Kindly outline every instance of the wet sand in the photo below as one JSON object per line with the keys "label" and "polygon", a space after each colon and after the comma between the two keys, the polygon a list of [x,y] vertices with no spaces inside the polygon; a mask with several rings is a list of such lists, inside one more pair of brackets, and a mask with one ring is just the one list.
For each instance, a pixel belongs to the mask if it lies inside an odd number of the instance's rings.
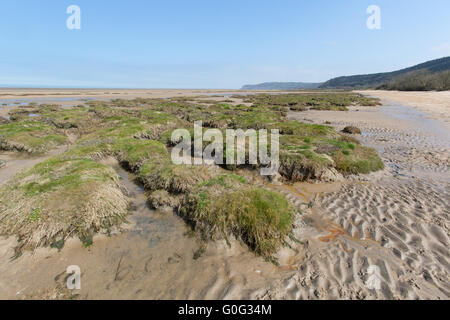
{"label": "wet sand", "polygon": [[362,91],[356,91],[358,92],[376,97],[382,100],[384,104],[410,106],[421,112],[425,113],[427,117],[442,121],[447,128],[450,129],[450,91],[434,92],[406,92],[394,91],[372,90],[366,90]]}
{"label": "wet sand", "polygon": [[[387,102],[383,107],[353,107],[347,112],[323,111],[294,112],[289,114],[289,118],[316,123],[328,122],[339,130],[348,125],[357,125],[364,133],[358,137],[364,144],[377,148],[386,164],[385,171],[358,177],[351,177],[345,182],[329,184],[295,184],[291,186],[267,185],[285,194],[303,213],[296,219],[295,236],[299,241],[293,249],[283,248],[278,254],[280,267],[254,255],[234,240],[230,248],[223,242],[210,243],[200,258],[195,255],[202,246],[196,239],[188,235],[188,229],[180,218],[170,212],[156,212],[147,207],[142,189],[132,181],[133,177],[118,169],[133,204],[133,211],[125,232],[107,237],[98,235],[90,248],[84,248],[78,240],[70,240],[60,252],[55,249],[39,249],[33,253],[27,252],[15,261],[10,259],[14,253],[15,238],[0,239],[0,299],[44,298],[53,299],[74,297],[83,299],[352,299],[450,299],[449,207],[450,155],[449,132],[444,121],[432,119],[430,115],[410,106]],[[65,287],[65,270],[70,265],[79,265],[82,271],[82,290],[70,292]],[[380,290],[370,289],[366,284],[371,264],[380,269]],[[11,165],[0,169],[0,177],[7,171],[11,175]]]}
{"label": "wet sand", "polygon": [[[302,228],[297,231],[298,236],[303,235],[309,242],[307,259],[299,264],[296,275],[279,280],[278,285],[272,287],[264,298],[283,299],[450,299],[450,252],[448,248],[450,241],[450,183],[450,134],[443,121],[433,120],[426,114],[412,107],[388,104],[378,108],[350,108],[349,112],[315,111],[289,114],[289,118],[318,123],[328,122],[338,130],[352,124],[362,129],[362,135],[356,136],[362,143],[377,148],[386,164],[386,169],[382,172],[356,178],[354,182],[344,183],[338,192],[320,194],[309,213],[301,222]],[[380,269],[381,290],[370,290],[366,284],[369,276],[368,269],[372,264]]]}

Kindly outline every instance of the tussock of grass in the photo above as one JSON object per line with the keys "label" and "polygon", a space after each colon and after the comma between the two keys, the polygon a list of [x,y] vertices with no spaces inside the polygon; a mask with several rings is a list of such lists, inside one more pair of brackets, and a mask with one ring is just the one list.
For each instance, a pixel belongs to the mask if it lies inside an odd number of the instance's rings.
{"label": "tussock of grass", "polygon": [[169,154],[165,146],[160,142],[153,140],[145,140],[133,138],[117,138],[110,137],[102,139],[83,140],[74,148],[64,154],[65,157],[70,159],[79,158],[87,158],[98,161],[108,156],[113,156],[124,166],[128,169],[134,172],[138,172],[144,163],[148,161],[153,162],[163,159],[167,163],[170,161]]}
{"label": "tussock of grass", "polygon": [[182,193],[187,192],[190,188],[198,183],[208,179],[213,176],[215,168],[206,166],[186,165],[173,165],[170,155],[164,144],[158,141],[152,140],[144,140],[133,138],[119,138],[113,139],[109,136],[108,140],[86,140],[78,147],[68,152],[65,156],[74,157],[87,157],[96,160],[106,156],[114,156],[127,168],[136,173],[146,188],[150,190],[166,190],[175,193]]}
{"label": "tussock of grass", "polygon": [[59,129],[75,129],[81,134],[89,133],[98,129],[96,122],[96,120],[89,111],[88,109],[82,106],[71,108],[73,109],[66,109],[44,106],[41,105],[39,109],[39,113],[42,117],[43,121],[54,126]]}
{"label": "tussock of grass", "polygon": [[376,151],[370,148],[361,146],[357,139],[337,133],[333,128],[326,126],[300,123],[293,121],[288,121],[281,125],[283,134],[280,138],[280,174],[291,181],[301,181],[318,179],[321,175],[324,169],[330,168],[334,168],[343,174],[348,174],[367,173],[385,168]]}
{"label": "tussock of grass", "polygon": [[178,198],[172,196],[168,191],[164,190],[157,190],[151,193],[150,193],[148,197],[148,201],[152,208],[159,210],[172,209],[178,206],[179,202]]}
{"label": "tussock of grass", "polygon": [[0,234],[7,235],[18,235],[19,241],[19,249],[32,248],[59,243],[71,236],[77,236],[83,241],[88,241],[94,232],[107,230],[123,221],[128,211],[128,203],[119,183],[118,177],[113,169],[88,159],[66,160],[60,157],[54,157],[37,165],[28,171],[15,176],[10,182],[0,188]]}
{"label": "tussock of grass", "polygon": [[108,156],[113,156],[112,147],[115,143],[115,139],[104,139],[102,140],[89,140],[83,141],[79,143],[71,149],[66,152],[61,156],[67,159],[88,159],[96,161],[103,159]]}
{"label": "tussock of grass", "polygon": [[166,190],[172,193],[184,193],[188,192],[199,183],[201,183],[211,178],[215,173],[215,167],[191,165],[173,165],[170,159],[158,158],[153,158],[145,163],[139,172],[139,177],[147,189],[152,190],[157,190],[159,189]]}
{"label": "tussock of grass", "polygon": [[283,122],[277,123],[271,128],[275,129],[279,129],[281,134],[286,135],[291,135],[303,137],[315,137],[313,138],[337,137],[338,135],[332,127],[323,125],[302,123],[297,121],[285,121]]}
{"label": "tussock of grass", "polygon": [[239,128],[246,129],[251,128],[256,129],[265,128],[270,125],[281,120],[286,115],[278,108],[260,106],[232,105],[233,104],[220,103],[212,105],[196,105],[192,104],[174,105],[172,102],[164,111],[171,113],[184,120],[192,123],[192,122],[202,120],[205,127],[217,128],[221,129],[230,128]]}
{"label": "tussock of grass", "polygon": [[263,256],[269,256],[275,253],[278,248],[284,241],[287,235],[291,232],[295,211],[285,197],[277,193],[249,185],[241,177],[234,175],[222,175],[198,186],[181,201],[180,212],[204,238],[209,239],[227,238],[231,234],[240,239],[245,243],[256,253]]}
{"label": "tussock of grass", "polygon": [[170,114],[152,110],[145,110],[143,111],[134,111],[129,114],[123,114],[106,117],[100,120],[100,126],[104,128],[98,131],[85,138],[90,139],[96,138],[98,139],[113,138],[129,138],[134,137],[140,139],[158,139],[161,134],[169,129],[178,128],[186,124]]}
{"label": "tussock of grass", "polygon": [[291,181],[302,181],[318,179],[325,168],[329,168],[332,167],[332,161],[328,158],[313,151],[305,149],[300,149],[293,152],[284,152],[280,153],[280,165],[279,172],[282,176]]}
{"label": "tussock of grass", "polygon": [[150,159],[158,158],[163,157],[168,157],[168,153],[166,147],[162,143],[152,140],[140,140],[131,138],[118,140],[116,143],[112,145],[112,149],[114,154],[120,162],[133,171],[139,170],[144,163]]}
{"label": "tussock of grass", "polygon": [[335,162],[336,169],[345,174],[355,174],[362,173],[364,174],[383,169],[384,165],[382,161],[379,157],[376,151],[372,148],[367,147],[359,145],[354,145],[354,148],[343,149],[342,152],[336,152],[332,154],[332,157]]}
{"label": "tussock of grass", "polygon": [[29,120],[20,120],[22,121],[12,122],[6,124],[0,125],[0,149],[3,150],[22,151],[30,153],[41,153],[65,143],[67,139],[66,136],[59,133],[51,126],[41,122]]}

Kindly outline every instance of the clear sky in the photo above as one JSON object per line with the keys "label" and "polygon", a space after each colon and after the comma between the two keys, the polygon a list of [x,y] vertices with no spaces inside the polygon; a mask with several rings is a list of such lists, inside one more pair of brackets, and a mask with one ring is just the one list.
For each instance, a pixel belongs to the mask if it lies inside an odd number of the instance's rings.
{"label": "clear sky", "polygon": [[[432,59],[450,55],[450,0],[328,0],[277,0],[179,0],[154,1],[150,0],[0,0],[0,86],[71,87],[172,88],[238,88],[244,84],[272,81],[291,81],[320,82],[336,76],[387,71],[406,67]],[[73,4],[81,7],[81,30],[70,30],[66,27],[67,7]],[[373,4],[381,8],[381,30],[370,30],[366,27],[367,7]]]}

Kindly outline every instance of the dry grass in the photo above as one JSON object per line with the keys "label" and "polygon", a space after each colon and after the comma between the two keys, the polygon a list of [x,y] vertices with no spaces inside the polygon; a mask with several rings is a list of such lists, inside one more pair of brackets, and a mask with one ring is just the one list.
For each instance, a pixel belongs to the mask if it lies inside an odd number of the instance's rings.
{"label": "dry grass", "polygon": [[171,195],[168,191],[164,190],[157,190],[151,193],[150,193],[148,197],[148,201],[152,208],[159,210],[171,209],[172,210],[179,205],[179,200],[178,198]]}
{"label": "dry grass", "polygon": [[212,166],[182,165],[175,165],[168,159],[159,159],[153,158],[145,163],[142,167],[139,173],[139,178],[147,189],[152,190],[166,190],[175,194],[188,192],[199,183],[206,181],[213,177],[220,169],[216,167]]}
{"label": "dry grass", "polygon": [[0,188],[0,233],[6,235],[17,235],[19,240],[19,249],[50,245],[60,246],[69,236],[78,236],[84,243],[89,243],[93,233],[109,229],[113,226],[123,221],[128,212],[128,201],[120,185],[118,177],[113,169],[90,160],[67,160],[58,157],[54,157],[37,165],[30,170],[16,176],[8,183]]}

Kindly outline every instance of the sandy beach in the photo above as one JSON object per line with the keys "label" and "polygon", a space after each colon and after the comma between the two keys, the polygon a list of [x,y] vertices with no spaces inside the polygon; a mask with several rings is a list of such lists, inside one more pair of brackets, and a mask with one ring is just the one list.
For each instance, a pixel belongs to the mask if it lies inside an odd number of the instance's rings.
{"label": "sandy beach", "polygon": [[[351,124],[362,129],[362,135],[358,137],[365,144],[376,148],[380,153],[386,165],[384,172],[345,184],[336,192],[321,194],[316,198],[310,215],[301,221],[303,228],[300,234],[312,234],[308,239],[308,258],[299,265],[295,274],[282,280],[277,286],[268,290],[266,298],[339,299],[448,299],[450,295],[449,250],[450,134],[446,125],[449,119],[448,106],[448,92],[438,93],[402,93],[370,92],[371,95],[396,102],[392,104],[384,99],[384,106],[377,108],[354,108],[347,112],[315,111],[290,115],[292,119],[322,123],[327,122],[339,129]],[[367,280],[367,270],[370,265],[376,265],[380,268],[382,277],[381,290],[368,290],[365,284]],[[424,99],[428,101],[427,106],[419,107]]]}
{"label": "sandy beach", "polygon": [[[318,111],[290,112],[287,118],[309,123],[327,124],[339,130],[351,125],[361,129],[362,135],[355,135],[363,144],[377,149],[386,166],[383,171],[366,175],[352,176],[343,181],[331,183],[296,183],[292,185],[268,185],[287,196],[303,213],[296,218],[294,234],[299,241],[294,248],[282,248],[278,253],[279,267],[254,255],[236,241],[229,248],[224,241],[211,242],[202,256],[195,258],[202,245],[189,234],[183,220],[174,214],[150,210],[142,187],[133,182],[133,176],[117,167],[133,205],[130,220],[125,232],[108,237],[97,236],[92,247],[84,248],[78,240],[70,240],[62,250],[41,248],[13,260],[16,238],[0,239],[0,299],[63,299],[68,298],[91,299],[450,299],[450,171],[450,92],[404,92],[364,91],[360,93],[382,98],[383,107],[350,107],[348,111]],[[15,107],[11,99],[63,104],[68,107],[82,103],[87,99],[131,99],[136,97],[159,98],[178,96],[219,95],[221,100],[225,95],[249,93],[235,90],[90,90],[0,89],[0,98],[7,106],[0,105],[0,117]],[[6,166],[0,169],[0,184],[4,183],[18,171],[30,167],[42,159],[18,159],[10,153],[0,153],[0,159],[6,160]],[[65,289],[66,267],[77,264],[82,269],[82,289],[74,293]],[[379,270],[380,289],[374,289],[367,285],[372,265]]]}
{"label": "sandy beach", "polygon": [[379,98],[386,104],[396,104],[410,106],[426,114],[429,118],[441,120],[448,128],[450,120],[450,91],[432,92],[406,92],[394,91],[372,90],[366,90],[364,91],[358,91],[358,92]]}

